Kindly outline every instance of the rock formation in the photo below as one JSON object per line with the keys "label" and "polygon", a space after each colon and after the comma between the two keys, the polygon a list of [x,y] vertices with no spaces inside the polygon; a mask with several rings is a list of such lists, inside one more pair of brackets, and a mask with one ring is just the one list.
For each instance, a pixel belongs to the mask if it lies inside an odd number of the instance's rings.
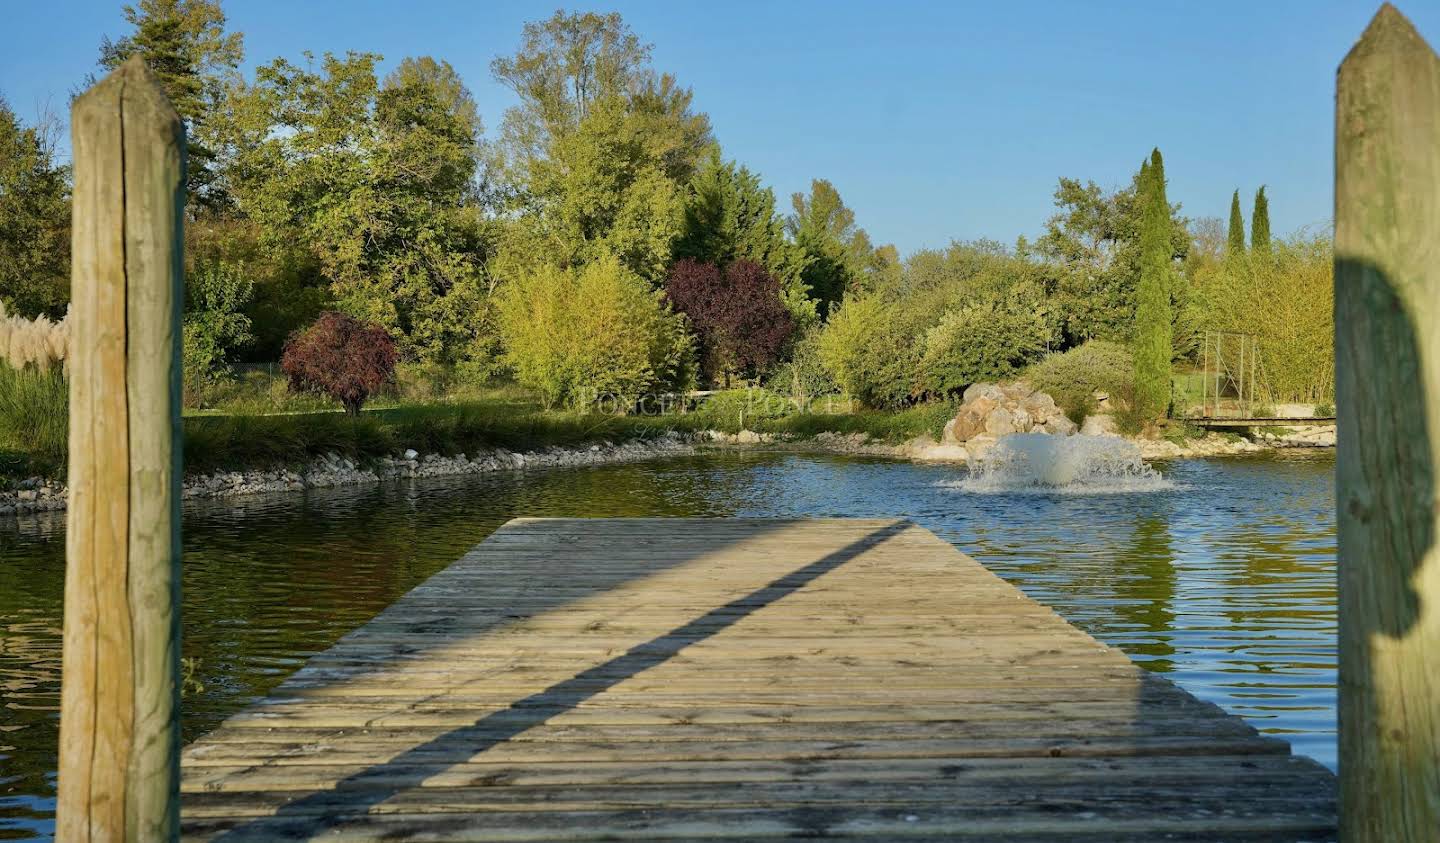
{"label": "rock formation", "polygon": [[972,456],[984,451],[1002,436],[1013,433],[1041,433],[1068,435],[1077,432],[1077,426],[1062,411],[1050,395],[1038,391],[1021,381],[1002,386],[988,383],[973,384],[965,392],[957,414],[944,428],[942,445],[964,445]]}

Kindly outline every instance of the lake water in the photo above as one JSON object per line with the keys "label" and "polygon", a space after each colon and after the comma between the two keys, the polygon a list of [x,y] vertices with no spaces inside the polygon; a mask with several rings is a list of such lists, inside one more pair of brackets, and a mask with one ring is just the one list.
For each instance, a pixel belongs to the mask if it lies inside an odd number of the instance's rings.
{"label": "lake water", "polygon": [[[1160,464],[1173,488],[1130,494],[980,494],[957,486],[964,469],[886,460],[762,453],[726,453],[635,464],[426,481],[189,504],[184,521],[184,655],[199,661],[196,675],[205,689],[184,699],[184,737],[191,740],[275,685],[307,659],[445,566],[512,516],[905,516],[934,531],[1081,627],[1191,691],[1292,742],[1295,750],[1335,768],[1336,599],[1333,461],[1327,453]],[[0,840],[46,839],[53,826],[64,556],[62,515],[0,522]]]}

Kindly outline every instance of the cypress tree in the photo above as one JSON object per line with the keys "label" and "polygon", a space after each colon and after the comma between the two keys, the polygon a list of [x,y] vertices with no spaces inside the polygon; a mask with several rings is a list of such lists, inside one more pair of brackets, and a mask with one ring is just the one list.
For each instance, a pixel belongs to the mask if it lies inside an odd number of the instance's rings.
{"label": "cypress tree", "polygon": [[1258,253],[1269,253],[1271,248],[1271,240],[1268,207],[1268,200],[1265,194],[1265,187],[1261,186],[1257,192],[1255,197],[1252,215],[1251,237],[1252,249]]}
{"label": "cypress tree", "polygon": [[1227,253],[1233,256],[1243,254],[1246,248],[1243,218],[1237,189],[1233,192],[1228,231],[1228,244]]}
{"label": "cypress tree", "polygon": [[1142,166],[1139,184],[1143,212],[1140,242],[1140,273],[1137,286],[1135,324],[1133,347],[1136,409],[1141,417],[1148,420],[1158,419],[1166,413],[1169,402],[1172,349],[1172,324],[1169,286],[1172,255],[1170,208],[1166,196],[1163,160],[1159,150],[1155,149],[1147,166]]}

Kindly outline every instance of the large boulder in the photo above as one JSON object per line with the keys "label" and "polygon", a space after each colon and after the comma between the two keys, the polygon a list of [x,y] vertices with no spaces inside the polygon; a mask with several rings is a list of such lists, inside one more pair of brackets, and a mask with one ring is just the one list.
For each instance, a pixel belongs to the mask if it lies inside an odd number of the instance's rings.
{"label": "large boulder", "polygon": [[1053,398],[1045,392],[1033,392],[1020,402],[1020,406],[1028,412],[1032,417],[1043,420],[1049,419],[1060,411]]}
{"label": "large boulder", "polygon": [[987,415],[1002,404],[1003,398],[999,400],[986,395],[981,395],[971,402],[967,402],[963,409],[967,409],[971,413],[983,417]]}
{"label": "large boulder", "polygon": [[985,417],[971,412],[961,412],[946,427],[945,435],[942,439],[943,444],[962,444],[980,433],[984,432],[985,426]]}
{"label": "large boulder", "polygon": [[1054,415],[1046,419],[1041,429],[1045,432],[1050,434],[1066,436],[1071,435],[1077,432],[1077,425],[1070,419],[1063,414]]}
{"label": "large boulder", "polygon": [[1034,394],[1035,390],[1027,383],[1022,380],[1000,387],[1007,399],[1014,402],[1019,402]]}
{"label": "large boulder", "polygon": [[[1019,414],[1003,407],[997,407],[985,415],[984,432],[999,437],[1021,431],[1022,425],[1029,421],[1027,416],[1023,420]],[[1024,425],[1028,428],[1028,424]]]}
{"label": "large boulder", "polygon": [[958,417],[949,420],[945,425],[942,432],[941,441],[941,445],[954,445],[958,444],[963,440],[959,440],[956,435],[956,426],[958,421]]}
{"label": "large boulder", "polygon": [[[1023,381],[1005,385],[983,383],[975,384],[966,390],[956,416],[946,424],[941,442],[948,445],[968,444],[981,437],[987,437],[992,443],[1000,437],[1015,433],[1045,433],[1057,435],[1069,435],[1076,432],[1076,425],[1067,418],[1050,395],[1035,390]],[[982,440],[980,451],[986,447]]]}
{"label": "large boulder", "polygon": [[1007,397],[999,385],[988,383],[978,383],[972,385],[965,390],[962,397],[962,403],[967,405],[972,403],[977,399],[983,397],[989,398],[998,404],[1005,401]]}

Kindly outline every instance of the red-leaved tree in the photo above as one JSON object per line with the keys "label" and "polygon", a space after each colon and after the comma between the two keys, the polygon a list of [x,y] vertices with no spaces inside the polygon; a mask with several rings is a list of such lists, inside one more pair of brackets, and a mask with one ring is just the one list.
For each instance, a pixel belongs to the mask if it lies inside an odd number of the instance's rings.
{"label": "red-leaved tree", "polygon": [[672,266],[665,287],[666,294],[675,309],[687,315],[699,341],[702,373],[711,380],[734,373],[744,376],[758,375],[777,361],[794,329],[794,321],[781,299],[781,283],[761,265],[751,260],[735,260],[722,270],[715,265],[683,258]]}
{"label": "red-leaved tree", "polygon": [[297,392],[319,392],[340,401],[348,415],[357,416],[368,397],[393,376],[397,358],[395,340],[382,328],[339,312],[328,311],[321,314],[311,326],[292,335],[285,344],[281,365],[289,380],[290,390]]}

